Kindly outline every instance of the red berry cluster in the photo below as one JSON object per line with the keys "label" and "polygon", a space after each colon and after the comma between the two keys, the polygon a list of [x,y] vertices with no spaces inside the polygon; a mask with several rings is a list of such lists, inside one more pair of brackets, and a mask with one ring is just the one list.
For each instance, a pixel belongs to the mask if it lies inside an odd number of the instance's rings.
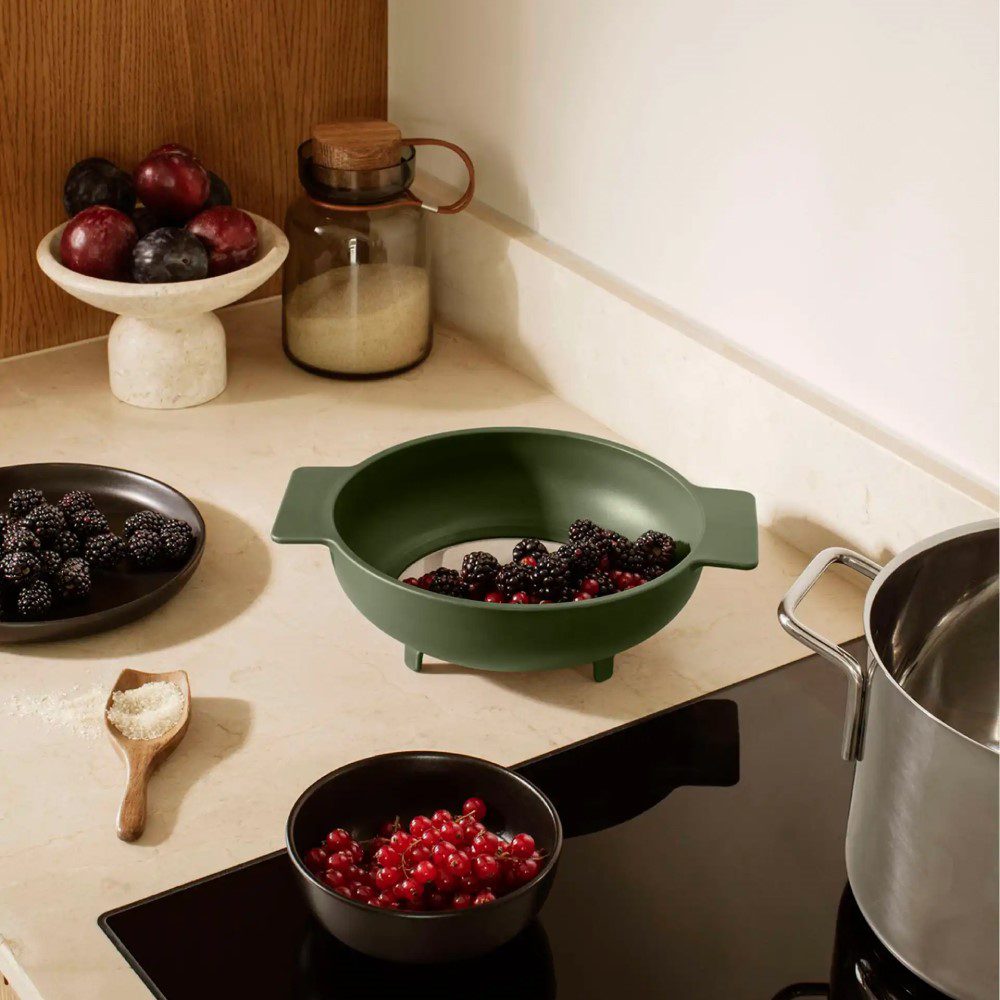
{"label": "red berry cluster", "polygon": [[331,831],[320,845],[306,852],[305,863],[316,879],[344,897],[385,909],[413,911],[459,910],[487,904],[533,880],[544,863],[531,834],[519,833],[508,841],[487,829],[483,823],[487,810],[482,799],[475,797],[466,800],[459,816],[440,808],[430,816],[416,815],[404,826],[398,818],[383,825],[378,836],[364,844],[339,827]]}
{"label": "red berry cluster", "polygon": [[417,577],[407,577],[401,582],[434,593],[497,604],[531,605],[586,601],[630,590],[658,577],[670,570],[678,562],[677,543],[670,536],[655,530],[646,531],[633,541],[616,531],[604,528],[587,519],[579,519],[569,526],[569,541],[552,551],[538,538],[523,538],[514,547],[511,560],[502,565],[494,555],[484,551],[471,552],[464,557],[461,569],[441,568]]}

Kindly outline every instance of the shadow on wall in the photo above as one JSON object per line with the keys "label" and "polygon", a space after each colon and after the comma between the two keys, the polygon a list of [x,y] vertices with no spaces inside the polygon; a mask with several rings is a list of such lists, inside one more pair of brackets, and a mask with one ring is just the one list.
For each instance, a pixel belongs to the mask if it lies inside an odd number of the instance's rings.
{"label": "shadow on wall", "polygon": [[[865,547],[826,525],[818,523],[802,516],[785,513],[777,507],[766,526],[777,535],[811,557],[823,549],[830,547],[841,547],[861,552],[883,566],[897,554],[884,546],[876,552],[866,551]],[[868,582],[852,571],[837,567],[833,571],[840,577],[866,587]]]}
{"label": "shadow on wall", "polygon": [[169,648],[215,631],[247,610],[264,590],[270,575],[271,565],[270,555],[263,537],[249,524],[230,512],[205,501],[195,499],[206,523],[206,546],[201,564],[185,588],[164,606],[146,617],[115,630],[65,642],[29,644],[7,647],[10,653],[47,659],[113,659]]}
{"label": "shadow on wall", "polygon": [[[508,261],[509,237],[493,227],[488,227],[488,237],[471,242],[477,252],[468,254],[468,246],[455,243],[461,226],[482,224],[464,213],[454,216],[431,216],[429,223],[435,317],[437,322],[456,329],[505,358],[520,350],[518,368],[534,379],[542,375],[524,360],[528,353],[519,338],[519,298],[515,275]],[[406,128],[415,133],[439,136],[462,143],[476,165],[477,191],[503,190],[514,207],[510,212],[532,231],[538,221],[526,186],[520,177],[510,148],[496,145],[481,133],[471,129],[458,136],[448,135],[449,123],[425,114],[425,109],[407,108],[405,98],[398,99],[392,113],[406,123]],[[427,201],[444,200],[437,177],[454,178],[446,162],[453,154],[431,148],[420,150],[420,171],[430,176],[435,195],[428,195]],[[462,294],[468,287],[476,288],[476,296]]]}

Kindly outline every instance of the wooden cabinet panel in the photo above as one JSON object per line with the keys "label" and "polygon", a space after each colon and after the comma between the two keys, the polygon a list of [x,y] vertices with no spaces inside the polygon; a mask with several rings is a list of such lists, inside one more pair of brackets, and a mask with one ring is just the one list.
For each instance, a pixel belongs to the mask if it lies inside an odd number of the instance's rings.
{"label": "wooden cabinet panel", "polygon": [[[315,121],[337,117],[386,115],[387,0],[107,0],[0,0],[0,33],[5,51],[0,66],[0,358],[105,333],[112,317],[77,302],[50,283],[37,268],[33,251],[44,233],[66,218],[61,203],[62,182],[69,165],[88,155],[103,155],[130,170],[148,149],[170,140],[194,147],[207,166],[229,182],[236,203],[281,224],[288,201],[297,190],[295,149]],[[274,278],[255,295],[273,294],[280,286]]]}

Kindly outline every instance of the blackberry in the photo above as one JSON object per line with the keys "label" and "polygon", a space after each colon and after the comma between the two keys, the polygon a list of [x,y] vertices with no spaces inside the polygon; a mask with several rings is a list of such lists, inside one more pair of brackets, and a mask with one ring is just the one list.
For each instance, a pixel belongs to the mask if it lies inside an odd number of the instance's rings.
{"label": "blackberry", "polygon": [[468,597],[468,587],[457,570],[446,568],[441,568],[436,570],[431,574],[432,578],[427,588],[430,592],[455,597]]}
{"label": "blackberry", "polygon": [[122,540],[112,533],[108,532],[93,536],[87,540],[84,546],[84,559],[93,568],[98,568],[108,570],[114,569],[125,555],[125,546]]}
{"label": "blackberry", "polygon": [[157,532],[146,529],[141,529],[134,532],[128,540],[127,546],[130,557],[141,568],[149,569],[156,567],[160,562],[162,546],[160,537]]}
{"label": "blackberry", "polygon": [[37,536],[18,521],[4,533],[2,548],[3,553],[25,552],[38,553],[41,549],[41,543]]}
{"label": "blackberry", "polygon": [[[619,533],[608,529],[601,529],[590,538],[602,558],[600,564],[602,569],[609,569],[617,567],[630,544],[627,538]],[[605,556],[607,560],[607,566],[602,565]]]}
{"label": "blackberry", "polygon": [[188,554],[192,539],[190,532],[186,533],[171,525],[164,529],[160,535],[161,546],[164,557],[169,563],[180,564],[185,560]]}
{"label": "blackberry", "polygon": [[90,493],[83,491],[75,490],[67,493],[61,498],[58,505],[64,514],[68,515],[78,510],[96,508],[95,502]]}
{"label": "blackberry", "polygon": [[676,551],[676,543],[672,537],[664,533],[650,530],[645,532],[636,539],[636,546],[645,551],[651,563],[665,570],[672,565]]}
{"label": "blackberry", "polygon": [[600,553],[595,545],[585,536],[584,538],[578,541],[572,541],[568,544],[561,546],[556,553],[568,562],[572,576],[578,579],[590,574],[596,569],[600,558]]}
{"label": "blackberry", "polygon": [[524,558],[529,556],[537,559],[541,556],[548,554],[548,549],[538,538],[524,538],[514,546],[511,559],[515,562],[519,562]]}
{"label": "blackberry", "polygon": [[138,530],[149,530],[159,532],[164,526],[165,520],[161,514],[151,510],[142,510],[126,518],[124,525],[124,534],[127,539]]}
{"label": "blackberry", "polygon": [[40,553],[39,558],[42,567],[41,572],[47,576],[51,577],[57,572],[62,562],[62,557],[59,552],[54,549],[46,549]]}
{"label": "blackberry", "polygon": [[602,572],[598,572],[593,574],[591,578],[597,581],[599,589],[597,597],[608,596],[618,592],[613,579],[607,574]]}
{"label": "blackberry", "polygon": [[33,553],[18,551],[9,553],[0,558],[0,578],[9,585],[16,587],[26,586],[31,583],[41,570],[42,565],[40,559]]}
{"label": "blackberry", "polygon": [[72,531],[66,530],[59,534],[53,546],[56,551],[64,558],[77,555],[80,550],[80,541]]}
{"label": "blackberry", "polygon": [[11,515],[15,518],[22,518],[35,507],[45,503],[45,497],[41,490],[33,488],[23,488],[15,491],[11,494],[8,507]]}
{"label": "blackberry", "polygon": [[26,618],[38,619],[44,617],[53,605],[53,595],[49,584],[43,580],[39,579],[22,589],[17,598],[17,611]]}
{"label": "blackberry", "polygon": [[173,531],[183,533],[189,540],[193,540],[193,531],[190,525],[182,519],[168,518],[161,529],[163,531]]}
{"label": "blackberry", "polygon": [[572,541],[579,541],[589,537],[602,530],[596,523],[589,519],[585,518],[581,518],[576,520],[570,525],[568,533],[569,537]]}
{"label": "blackberry", "polygon": [[516,562],[511,562],[501,566],[497,574],[496,583],[498,589],[504,597],[508,599],[516,593],[523,591],[528,592],[531,587],[531,568]]}
{"label": "blackberry", "polygon": [[547,600],[558,602],[566,599],[570,580],[570,569],[569,564],[566,560],[555,554],[547,554],[538,558],[537,565],[530,570],[531,592],[541,600]]}
{"label": "blackberry", "polygon": [[634,543],[627,543],[621,553],[617,563],[618,567],[628,572],[636,573],[647,579],[651,571],[655,569],[655,563],[644,548]]}
{"label": "blackberry", "polygon": [[462,559],[462,576],[468,585],[482,592],[492,589],[495,584],[500,565],[497,559],[489,553],[481,551],[477,551],[468,554]]}
{"label": "blackberry", "polygon": [[53,543],[66,526],[65,517],[59,508],[50,504],[42,504],[35,507],[25,515],[22,521],[23,525],[34,533],[45,546]]}
{"label": "blackberry", "polygon": [[82,540],[92,536],[106,533],[110,530],[107,518],[98,509],[84,508],[72,512],[70,516],[70,527],[78,536]]}
{"label": "blackberry", "polygon": [[59,593],[65,600],[81,600],[89,595],[91,588],[91,580],[89,566],[82,558],[72,557],[63,561],[56,575],[55,583]]}
{"label": "blackberry", "polygon": [[8,514],[0,513],[0,541],[4,533],[4,532],[16,524],[16,520]]}
{"label": "blackberry", "polygon": [[9,496],[7,505],[9,519],[13,522],[19,521],[35,507],[46,502],[44,494],[41,490],[34,488],[22,488],[13,491]]}

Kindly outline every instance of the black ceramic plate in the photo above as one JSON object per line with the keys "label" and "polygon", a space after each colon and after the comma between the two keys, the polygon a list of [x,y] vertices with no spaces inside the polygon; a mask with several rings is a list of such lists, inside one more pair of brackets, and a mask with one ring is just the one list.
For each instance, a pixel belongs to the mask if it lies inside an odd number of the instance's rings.
{"label": "black ceramic plate", "polygon": [[113,531],[120,534],[126,517],[142,508],[154,509],[166,516],[185,520],[192,528],[196,546],[184,566],[160,571],[141,571],[129,568],[111,572],[95,571],[93,591],[88,599],[78,605],[68,605],[57,610],[66,617],[40,621],[0,621],[0,644],[67,639],[107,630],[144,616],[167,601],[182,588],[199,564],[205,544],[205,525],[201,514],[191,501],[168,485],[138,473],[105,466],[69,463],[42,463],[0,467],[0,509],[6,510],[7,499],[15,489],[34,486],[44,492],[48,501],[54,503],[69,490],[85,490],[92,494],[98,507],[107,517]]}

